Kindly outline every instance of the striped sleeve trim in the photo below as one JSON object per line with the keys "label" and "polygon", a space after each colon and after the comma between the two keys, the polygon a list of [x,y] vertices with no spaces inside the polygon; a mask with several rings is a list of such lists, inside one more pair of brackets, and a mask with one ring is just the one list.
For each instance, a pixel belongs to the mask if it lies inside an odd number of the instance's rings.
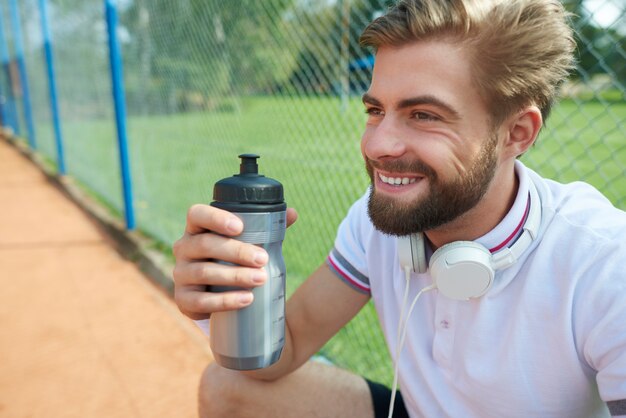
{"label": "striped sleeve trim", "polygon": [[622,416],[626,415],[626,399],[622,399],[624,400],[620,400],[608,401],[607,404],[608,408],[612,416]]}
{"label": "striped sleeve trim", "polygon": [[370,294],[370,287],[368,278],[357,270],[334,248],[327,258],[327,263],[333,272],[343,281],[355,290],[365,294]]}

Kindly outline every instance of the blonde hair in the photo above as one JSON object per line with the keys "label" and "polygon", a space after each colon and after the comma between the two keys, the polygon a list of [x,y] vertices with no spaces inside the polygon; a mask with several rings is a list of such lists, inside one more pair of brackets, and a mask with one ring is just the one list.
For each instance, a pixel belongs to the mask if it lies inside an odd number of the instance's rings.
{"label": "blonde hair", "polygon": [[568,24],[568,14],[558,0],[401,0],[384,15],[374,20],[363,32],[360,39],[361,44],[376,49],[382,46],[398,47],[421,40],[443,40],[462,44],[469,57],[476,87],[490,109],[494,125],[499,124],[507,117],[525,106],[533,104],[539,107],[545,120],[557,95],[558,87],[567,77],[574,64],[575,43],[572,30]]}

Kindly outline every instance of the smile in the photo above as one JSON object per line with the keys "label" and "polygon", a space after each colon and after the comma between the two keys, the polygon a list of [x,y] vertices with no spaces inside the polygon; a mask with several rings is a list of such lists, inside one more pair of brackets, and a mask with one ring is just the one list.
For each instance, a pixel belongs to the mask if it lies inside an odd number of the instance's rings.
{"label": "smile", "polygon": [[416,178],[402,177],[388,177],[383,175],[379,173],[378,175],[380,180],[384,183],[391,185],[404,185],[411,184],[415,183],[417,179]]}

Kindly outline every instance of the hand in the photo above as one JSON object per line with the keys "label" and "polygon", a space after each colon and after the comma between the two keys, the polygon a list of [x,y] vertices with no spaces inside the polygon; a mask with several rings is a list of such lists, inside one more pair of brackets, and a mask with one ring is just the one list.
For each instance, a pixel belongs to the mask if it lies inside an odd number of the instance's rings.
{"label": "hand", "polygon": [[[185,234],[174,243],[173,250],[176,262],[173,274],[175,283],[175,300],[181,312],[192,319],[197,320],[209,318],[212,312],[233,310],[245,307],[252,303],[253,295],[250,290],[243,290],[215,293],[206,290],[208,285],[232,286],[248,289],[262,285],[268,278],[263,266],[268,262],[268,255],[264,249],[255,245],[241,242],[231,238],[241,234],[243,227],[242,221],[236,216],[228,212],[211,206],[198,204],[191,207],[188,212]],[[289,208],[287,212],[287,227],[297,220],[296,210]],[[236,264],[236,266],[224,265],[211,260],[220,260]]]}

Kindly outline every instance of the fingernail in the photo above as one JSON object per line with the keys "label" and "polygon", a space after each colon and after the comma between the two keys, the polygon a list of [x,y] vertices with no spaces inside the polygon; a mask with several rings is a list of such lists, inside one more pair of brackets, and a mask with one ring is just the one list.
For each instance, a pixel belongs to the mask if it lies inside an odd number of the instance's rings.
{"label": "fingernail", "polygon": [[264,272],[259,270],[254,272],[252,278],[253,283],[257,284],[261,284],[265,282],[265,274]]}
{"label": "fingernail", "polygon": [[254,262],[257,264],[263,265],[267,263],[268,259],[268,257],[266,253],[261,251],[254,254]]}
{"label": "fingernail", "polygon": [[227,220],[226,225],[227,230],[233,233],[237,233],[240,232],[241,226],[241,222],[237,219],[231,218]]}
{"label": "fingernail", "polygon": [[245,293],[239,295],[238,300],[241,305],[247,305],[251,303],[253,298],[253,297],[252,293]]}

